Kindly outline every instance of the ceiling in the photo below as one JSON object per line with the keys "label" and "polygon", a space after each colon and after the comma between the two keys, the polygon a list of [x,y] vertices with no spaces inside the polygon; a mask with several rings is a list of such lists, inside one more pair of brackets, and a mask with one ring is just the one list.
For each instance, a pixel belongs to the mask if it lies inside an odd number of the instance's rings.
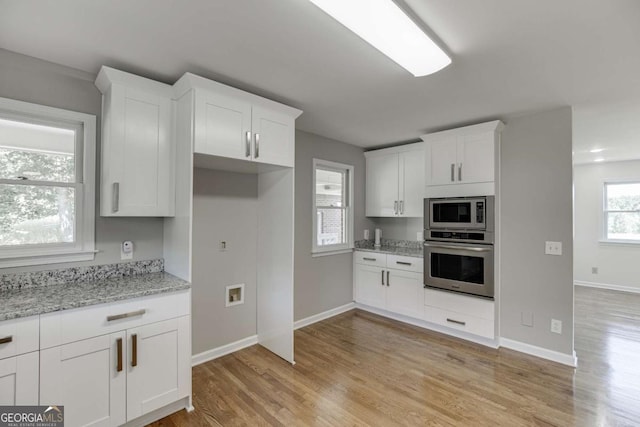
{"label": "ceiling", "polygon": [[[280,101],[306,111],[296,122],[300,129],[364,147],[370,147],[415,140],[425,132],[567,105],[575,105],[576,121],[577,151],[621,137],[632,140],[625,130],[620,136],[616,105],[636,109],[640,104],[640,3],[636,0],[455,0],[404,0],[403,4],[438,36],[454,63],[436,74],[417,79],[307,1],[301,0],[91,0],[0,0],[0,47],[94,73],[104,64],[173,84],[186,70]],[[596,131],[594,117],[605,123]]]}

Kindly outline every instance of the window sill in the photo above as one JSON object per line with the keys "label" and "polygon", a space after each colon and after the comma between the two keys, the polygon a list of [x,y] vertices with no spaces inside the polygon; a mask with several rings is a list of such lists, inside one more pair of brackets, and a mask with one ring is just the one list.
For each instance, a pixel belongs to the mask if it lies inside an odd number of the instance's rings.
{"label": "window sill", "polygon": [[96,251],[71,251],[69,252],[62,252],[50,254],[43,254],[27,256],[11,257],[0,258],[0,268],[4,268],[30,266],[53,264],[86,261],[90,261],[94,260]]}
{"label": "window sill", "polygon": [[599,244],[605,246],[621,246],[636,247],[640,247],[640,241],[636,240],[615,240],[601,239],[603,240],[599,240]]}
{"label": "window sill", "polygon": [[320,251],[312,252],[312,258],[328,256],[335,255],[344,254],[353,252],[353,248],[343,248],[341,249],[330,250],[324,251]]}

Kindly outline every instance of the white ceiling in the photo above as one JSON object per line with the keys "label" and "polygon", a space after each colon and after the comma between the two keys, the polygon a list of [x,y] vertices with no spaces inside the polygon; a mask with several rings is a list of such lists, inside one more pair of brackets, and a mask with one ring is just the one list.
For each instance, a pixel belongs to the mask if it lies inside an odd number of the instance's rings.
{"label": "white ceiling", "polygon": [[[452,57],[453,64],[432,76],[415,78],[306,0],[88,0],[0,0],[0,47],[94,73],[104,64],[172,83],[186,70],[290,104],[305,111],[296,124],[301,129],[365,147],[415,140],[424,132],[566,105],[576,105],[576,136],[584,139],[575,143],[579,148],[616,140],[618,113],[611,105],[640,105],[640,2],[636,0],[405,0],[407,7],[437,34]],[[596,130],[594,116],[607,124]],[[610,114],[608,122],[600,111]]]}

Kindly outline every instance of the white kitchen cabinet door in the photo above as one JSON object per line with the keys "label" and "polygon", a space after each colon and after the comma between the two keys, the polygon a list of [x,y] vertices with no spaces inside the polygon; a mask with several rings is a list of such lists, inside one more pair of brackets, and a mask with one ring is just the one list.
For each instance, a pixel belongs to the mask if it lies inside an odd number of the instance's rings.
{"label": "white kitchen cabinet door", "polygon": [[34,352],[21,355],[0,360],[0,405],[4,406],[25,405],[37,405],[39,397],[38,389],[39,369],[39,352]]}
{"label": "white kitchen cabinet door", "polygon": [[494,171],[494,164],[495,160],[494,151],[494,132],[475,135],[467,135],[458,137],[458,162],[456,172],[456,179],[461,183],[472,183],[491,182],[495,180]]}
{"label": "white kitchen cabinet door", "polygon": [[397,216],[399,199],[399,155],[396,153],[382,155],[370,156],[366,158],[366,216],[373,217],[392,217]]}
{"label": "white kitchen cabinet door", "polygon": [[104,96],[103,105],[102,188],[103,192],[101,215],[106,216],[173,216],[175,207],[175,192],[173,159],[175,154],[172,130],[172,102],[169,97],[113,83],[109,91]]}
{"label": "white kitchen cabinet door", "polygon": [[418,273],[391,269],[389,275],[387,284],[386,309],[392,312],[416,318],[422,318],[424,310],[423,302],[424,300],[423,291],[422,274]]}
{"label": "white kitchen cabinet door", "polygon": [[126,352],[126,334],[122,331],[43,350],[40,353],[40,405],[65,405],[65,423],[70,426],[118,426],[126,423],[126,368],[125,364]]}
{"label": "white kitchen cabinet door", "polygon": [[424,172],[425,166],[424,153],[424,149],[418,149],[420,150],[401,152],[399,155],[400,175],[400,215],[406,217],[423,217],[424,184]]}
{"label": "white kitchen cabinet door", "polygon": [[252,148],[251,119],[252,115],[251,104],[245,100],[233,98],[202,90],[195,90],[195,110],[194,115],[195,135],[194,152],[230,158],[251,160],[252,155]]}
{"label": "white kitchen cabinet door", "polygon": [[355,271],[356,293],[356,301],[363,304],[384,309],[386,305],[386,294],[387,290],[385,285],[386,281],[386,272],[381,268],[355,264]]}
{"label": "white kitchen cabinet door", "polygon": [[127,416],[128,421],[174,402],[189,395],[190,365],[189,325],[190,316],[176,318],[131,329],[127,331]]}
{"label": "white kitchen cabinet door", "polygon": [[456,171],[458,160],[458,149],[457,138],[454,136],[430,141],[426,143],[425,169],[427,185],[445,185],[454,184],[457,179]]}
{"label": "white kitchen cabinet door", "polygon": [[253,151],[253,158],[256,162],[289,167],[293,167],[295,160],[295,149],[294,145],[295,137],[295,121],[290,116],[254,105],[252,111]]}

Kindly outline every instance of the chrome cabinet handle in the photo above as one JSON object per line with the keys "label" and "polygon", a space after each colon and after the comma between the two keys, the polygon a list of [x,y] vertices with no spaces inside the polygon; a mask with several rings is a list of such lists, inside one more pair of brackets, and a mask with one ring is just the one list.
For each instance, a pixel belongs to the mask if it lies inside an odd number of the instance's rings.
{"label": "chrome cabinet handle", "polygon": [[132,351],[131,366],[136,368],[137,364],[137,334],[132,334]]}
{"label": "chrome cabinet handle", "polygon": [[412,266],[411,265],[413,264],[408,262],[397,261],[396,263],[400,265]]}
{"label": "chrome cabinet handle", "polygon": [[466,322],[460,321],[453,319],[447,318],[446,321],[452,323],[464,326],[466,325]]}
{"label": "chrome cabinet handle", "polygon": [[5,336],[7,337],[0,338],[0,344],[4,344],[11,343],[13,340],[13,336]]}
{"label": "chrome cabinet handle", "polygon": [[247,131],[245,137],[245,155],[246,157],[250,157],[251,155],[251,132],[249,131]]}
{"label": "chrome cabinet handle", "polygon": [[112,212],[115,213],[119,211],[119,182],[114,182],[112,185]]}
{"label": "chrome cabinet handle", "polygon": [[453,162],[451,165],[451,181],[454,182],[455,178],[455,165]]}
{"label": "chrome cabinet handle", "polygon": [[117,372],[121,372],[123,369],[123,345],[122,338],[118,338],[116,341],[117,347],[117,359],[116,368]]}
{"label": "chrome cabinet handle", "polygon": [[458,169],[458,181],[462,181],[462,163],[460,163]]}
{"label": "chrome cabinet handle", "polygon": [[390,273],[387,269],[387,286],[390,286]]}
{"label": "chrome cabinet handle", "polygon": [[259,149],[260,135],[259,133],[255,133],[255,145],[254,150],[255,158],[257,159],[259,156]]}
{"label": "chrome cabinet handle", "polygon": [[107,316],[107,321],[109,322],[117,320],[119,320],[132,317],[144,315],[147,311],[144,309],[143,309],[135,311],[121,314]]}
{"label": "chrome cabinet handle", "polygon": [[397,215],[398,213],[398,201],[394,201],[394,214]]}
{"label": "chrome cabinet handle", "polygon": [[363,257],[363,260],[370,261],[376,261],[376,258]]}
{"label": "chrome cabinet handle", "polygon": [[424,246],[429,247],[448,249],[458,250],[465,251],[484,252],[488,252],[493,250],[492,248],[472,247],[468,247],[448,245],[434,244],[428,243],[424,243]]}
{"label": "chrome cabinet handle", "polygon": [[402,199],[399,203],[400,208],[399,206],[400,213],[401,215],[404,214],[404,202]]}
{"label": "chrome cabinet handle", "polygon": [[384,270],[382,270],[381,273],[381,283],[383,287],[385,285],[384,280]]}

